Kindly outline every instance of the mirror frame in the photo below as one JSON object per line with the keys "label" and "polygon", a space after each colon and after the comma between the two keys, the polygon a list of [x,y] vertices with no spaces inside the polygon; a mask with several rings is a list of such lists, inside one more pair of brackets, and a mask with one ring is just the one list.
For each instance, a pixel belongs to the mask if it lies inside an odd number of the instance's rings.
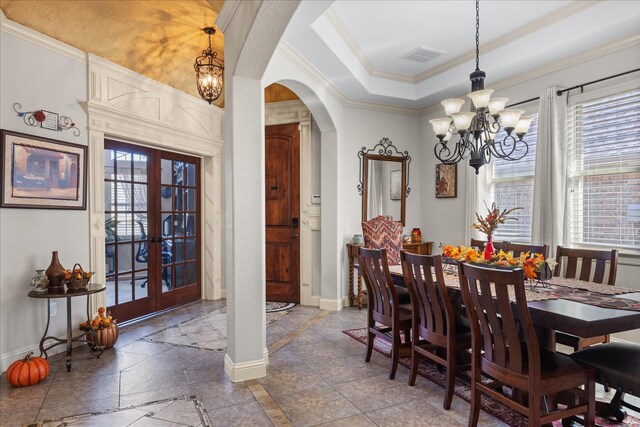
{"label": "mirror frame", "polygon": [[359,183],[357,187],[359,193],[362,197],[362,222],[367,221],[368,189],[368,161],[372,160],[391,161],[401,163],[402,169],[402,181],[401,185],[402,191],[401,200],[401,216],[400,221],[405,227],[406,205],[406,199],[409,195],[411,190],[409,186],[409,167],[411,159],[407,151],[402,152],[398,151],[389,138],[384,137],[371,150],[364,147],[357,153],[360,160]]}

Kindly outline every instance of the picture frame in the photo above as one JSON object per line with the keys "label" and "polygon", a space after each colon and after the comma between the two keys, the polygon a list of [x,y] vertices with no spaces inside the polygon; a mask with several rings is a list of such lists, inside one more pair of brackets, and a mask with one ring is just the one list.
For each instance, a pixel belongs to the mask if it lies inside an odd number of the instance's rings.
{"label": "picture frame", "polygon": [[400,170],[390,171],[390,200],[401,200],[402,194],[402,175]]}
{"label": "picture frame", "polygon": [[447,165],[449,164],[436,164],[436,175],[435,188],[436,198],[457,198],[457,164]]}
{"label": "picture frame", "polygon": [[2,164],[0,168],[2,175],[2,185],[0,206],[4,208],[72,209],[86,210],[87,152],[86,146],[5,130],[0,130],[0,137],[2,144]]}

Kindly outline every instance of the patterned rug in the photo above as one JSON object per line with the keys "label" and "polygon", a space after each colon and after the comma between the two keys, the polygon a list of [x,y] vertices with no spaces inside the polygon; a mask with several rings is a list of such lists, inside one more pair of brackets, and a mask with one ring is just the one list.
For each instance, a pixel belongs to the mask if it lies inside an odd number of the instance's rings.
{"label": "patterned rug", "polygon": [[266,304],[266,313],[270,313],[288,310],[296,306],[296,304],[294,303],[278,302],[271,302],[267,301]]}
{"label": "patterned rug", "polygon": [[[158,331],[138,339],[141,341],[156,342],[170,344],[175,346],[197,348],[215,351],[225,351],[227,347],[227,321],[226,306],[195,318]],[[268,325],[281,319],[289,313],[286,308],[281,308],[277,311],[273,312],[267,312],[266,317],[266,324]]]}
{"label": "patterned rug", "polygon": [[[528,425],[527,420],[523,416],[498,402],[484,395],[481,395],[481,409],[508,424],[515,427],[524,427]],[[440,372],[434,364],[426,364],[421,361],[418,371],[419,375],[427,379],[444,388],[446,383],[446,376],[445,372]],[[628,415],[622,423],[604,418],[597,417],[596,424],[603,427],[612,426],[640,427],[640,419]],[[457,377],[455,387],[454,394],[468,402],[470,401],[471,391],[468,379],[464,377]],[[343,333],[366,345],[366,328],[344,330]],[[374,341],[374,350],[390,358],[391,345],[387,342],[376,338]],[[408,368],[411,366],[411,358],[400,358],[399,363]],[[557,421],[553,423],[553,427],[562,427],[562,421]]]}

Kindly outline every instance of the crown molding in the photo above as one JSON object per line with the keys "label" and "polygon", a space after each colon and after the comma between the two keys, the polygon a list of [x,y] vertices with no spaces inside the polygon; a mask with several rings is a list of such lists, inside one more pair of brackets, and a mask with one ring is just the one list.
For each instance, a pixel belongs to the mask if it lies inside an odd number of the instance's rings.
{"label": "crown molding", "polygon": [[[468,62],[475,58],[475,49],[470,50],[434,68],[413,76],[381,71],[375,69],[333,8],[329,8],[324,14],[354,56],[370,76],[400,82],[416,84]],[[567,18],[602,2],[602,0],[596,1],[574,1],[531,22],[522,26],[516,30],[481,45],[480,48],[483,53],[491,52],[518,39],[525,37],[541,29],[552,25]]]}
{"label": "crown molding", "polygon": [[358,101],[353,100],[348,98],[331,82],[308,61],[303,57],[292,47],[286,41],[281,40],[276,49],[287,57],[304,72],[321,86],[342,104],[348,107],[401,114],[416,116],[420,116],[420,110],[413,108],[397,106],[386,104]]}
{"label": "crown molding", "polygon": [[0,9],[0,30],[4,32],[15,36],[24,40],[35,44],[80,62],[87,63],[86,52],[81,50],[31,29],[8,19]]}
{"label": "crown molding", "polygon": [[[636,35],[617,40],[611,43],[595,47],[589,50],[563,59],[505,79],[500,80],[490,86],[497,91],[521,84],[552,73],[557,72],[612,53],[638,45],[640,45],[640,35]],[[423,108],[419,111],[421,116],[429,115],[441,110],[442,106],[438,103]],[[456,96],[452,96],[452,98],[464,98],[467,94],[460,94]],[[515,104],[521,100],[512,100]]]}
{"label": "crown molding", "polygon": [[[480,52],[485,53],[490,52],[556,23],[602,2],[602,0],[596,1],[575,1],[568,4],[520,27],[514,31],[480,45]],[[432,69],[420,74],[415,77],[416,83],[419,83],[427,79],[448,71],[451,69],[464,64],[475,59],[476,52],[474,48]]]}
{"label": "crown molding", "polygon": [[503,79],[492,85],[495,90],[498,90],[513,86],[567,68],[578,65],[585,62],[640,44],[640,35],[634,35],[634,36],[622,38],[608,44],[597,46],[586,51],[537,68],[525,73],[515,76]]}
{"label": "crown molding", "polygon": [[415,84],[417,82],[415,77],[403,75],[395,73],[380,71],[374,68],[346,26],[331,6],[325,13],[325,15],[333,27],[336,32],[342,39],[354,56],[367,72],[370,76],[375,77],[403,82]]}

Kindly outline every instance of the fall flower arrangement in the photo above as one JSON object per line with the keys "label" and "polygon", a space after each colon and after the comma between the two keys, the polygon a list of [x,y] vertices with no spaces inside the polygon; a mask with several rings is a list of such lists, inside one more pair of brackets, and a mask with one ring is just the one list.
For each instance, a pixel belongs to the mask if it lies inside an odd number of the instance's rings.
{"label": "fall flower arrangement", "polygon": [[488,213],[485,217],[481,217],[477,212],[476,214],[477,222],[472,225],[472,228],[476,229],[488,236],[488,239],[492,237],[493,233],[503,224],[508,220],[518,220],[517,218],[508,216],[509,214],[516,210],[523,209],[522,207],[516,207],[509,210],[505,209],[501,212],[494,202],[489,209],[486,205]]}
{"label": "fall flower arrangement", "polygon": [[99,307],[98,311],[98,315],[94,317],[94,319],[83,322],[80,323],[79,329],[84,331],[93,330],[101,330],[106,329],[116,324],[116,320],[112,318],[111,313],[106,311],[105,307]]}
{"label": "fall flower arrangement", "polygon": [[543,255],[538,253],[531,255],[530,252],[523,253],[518,257],[514,257],[512,252],[505,252],[501,250],[493,254],[489,260],[485,260],[476,249],[463,246],[455,246],[447,244],[442,246],[443,257],[453,259],[453,260],[485,264],[489,267],[506,268],[522,268],[525,277],[529,279],[534,279],[547,280],[549,273],[542,270],[546,268],[543,264],[547,264],[549,271],[553,270],[557,264],[553,258],[545,259]]}

